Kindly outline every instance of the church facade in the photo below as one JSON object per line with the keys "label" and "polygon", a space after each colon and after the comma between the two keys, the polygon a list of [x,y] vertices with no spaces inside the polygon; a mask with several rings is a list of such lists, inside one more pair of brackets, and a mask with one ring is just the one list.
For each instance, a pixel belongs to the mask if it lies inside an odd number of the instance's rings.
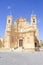
{"label": "church facade", "polygon": [[[25,18],[19,17],[21,18],[14,20],[16,21],[13,21],[13,17],[11,16],[7,16],[7,22],[5,31],[4,42],[3,41],[4,45],[3,43],[3,48],[12,49],[12,48],[16,50],[19,49],[20,50],[21,49],[25,51],[34,51],[38,49],[39,45],[39,39],[38,35],[39,37],[37,25],[37,20],[36,15],[32,15],[30,19],[30,23],[28,23],[28,22]],[[13,24],[12,25],[12,23],[13,23]]]}

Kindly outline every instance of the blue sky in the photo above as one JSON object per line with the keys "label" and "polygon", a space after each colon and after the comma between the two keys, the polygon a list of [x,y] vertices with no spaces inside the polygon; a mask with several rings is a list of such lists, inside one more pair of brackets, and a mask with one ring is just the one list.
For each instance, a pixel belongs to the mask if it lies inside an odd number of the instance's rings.
{"label": "blue sky", "polygon": [[6,26],[6,21],[7,23],[6,19],[7,21],[7,17],[10,13],[10,10],[8,8],[10,5],[11,9],[11,13],[14,19],[21,17],[21,16],[27,19],[29,23],[30,21],[30,17],[33,11],[35,15],[36,13],[37,18],[37,22],[39,23],[37,23],[39,31],[39,38],[43,40],[43,0],[0,0],[0,36],[3,37],[4,37]]}

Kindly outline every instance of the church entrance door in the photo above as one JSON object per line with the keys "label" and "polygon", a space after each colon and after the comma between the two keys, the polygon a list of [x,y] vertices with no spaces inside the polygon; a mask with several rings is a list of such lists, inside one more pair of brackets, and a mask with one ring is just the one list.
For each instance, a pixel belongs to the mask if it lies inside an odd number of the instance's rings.
{"label": "church entrance door", "polygon": [[23,40],[21,38],[19,41],[19,47],[23,47]]}

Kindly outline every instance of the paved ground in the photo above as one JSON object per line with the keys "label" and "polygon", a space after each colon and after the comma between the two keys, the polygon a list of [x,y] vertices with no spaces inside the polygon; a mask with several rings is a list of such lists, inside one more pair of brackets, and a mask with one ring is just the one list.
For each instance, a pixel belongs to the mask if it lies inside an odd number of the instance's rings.
{"label": "paved ground", "polygon": [[36,53],[28,52],[30,53],[22,52],[0,52],[0,65],[43,65],[43,52],[34,52]]}

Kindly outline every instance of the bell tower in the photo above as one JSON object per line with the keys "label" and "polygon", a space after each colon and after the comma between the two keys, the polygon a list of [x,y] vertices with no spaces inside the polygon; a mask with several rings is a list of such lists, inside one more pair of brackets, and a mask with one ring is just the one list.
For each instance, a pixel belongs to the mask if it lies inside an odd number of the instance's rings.
{"label": "bell tower", "polygon": [[10,48],[10,46],[12,39],[11,41],[12,36],[11,38],[12,34],[12,16],[7,16],[7,23],[5,33],[4,44],[5,49],[6,48]]}
{"label": "bell tower", "polygon": [[36,38],[39,40],[39,36],[37,24],[37,20],[36,15],[31,15],[31,25],[34,27],[35,33]]}
{"label": "bell tower", "polygon": [[35,24],[37,24],[36,15],[31,15],[31,24],[37,25]]}
{"label": "bell tower", "polygon": [[12,25],[12,16],[7,16],[7,23],[8,25]]}

